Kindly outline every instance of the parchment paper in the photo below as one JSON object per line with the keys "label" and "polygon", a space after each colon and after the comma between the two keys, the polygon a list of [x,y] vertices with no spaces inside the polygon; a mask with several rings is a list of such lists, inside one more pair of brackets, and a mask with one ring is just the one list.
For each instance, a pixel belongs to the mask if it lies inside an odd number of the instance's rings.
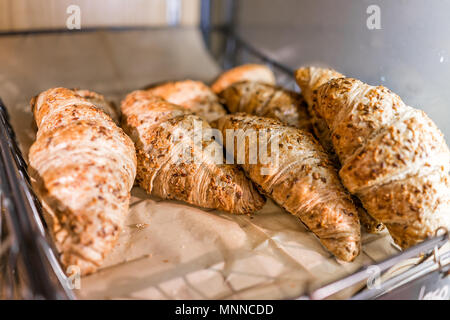
{"label": "parchment paper", "polygon": [[303,294],[309,285],[318,285],[314,282],[326,282],[354,271],[361,266],[385,257],[394,252],[388,236],[364,236],[364,252],[352,263],[344,263],[337,261],[323,248],[315,237],[296,218],[282,210],[271,201],[259,212],[252,216],[240,216],[214,211],[208,211],[171,201],[161,201],[147,196],[141,189],[136,187],[133,191],[133,203],[126,227],[113,251],[108,257],[102,270],[83,279],[80,298],[216,299],[291,298]]}
{"label": "parchment paper", "polygon": [[[81,289],[74,292],[82,299],[273,299],[300,297],[311,287],[339,278],[354,271],[360,267],[383,259],[398,252],[387,234],[377,235],[363,234],[363,249],[361,254],[352,264],[338,261],[322,247],[314,235],[305,228],[299,220],[269,201],[263,209],[252,216],[241,216],[204,210],[174,201],[162,201],[149,196],[136,186],[132,191],[132,203],[125,227],[117,244],[98,272],[81,279]],[[220,71],[203,46],[199,32],[195,29],[164,30],[121,32],[97,32],[81,34],[62,34],[4,37],[0,38],[0,94],[10,112],[12,124],[25,157],[34,138],[33,122],[28,102],[33,95],[54,86],[60,86],[84,88],[100,92],[117,103],[129,92],[153,82],[174,79],[189,78],[208,81]],[[360,287],[355,287],[336,297],[347,298]]]}

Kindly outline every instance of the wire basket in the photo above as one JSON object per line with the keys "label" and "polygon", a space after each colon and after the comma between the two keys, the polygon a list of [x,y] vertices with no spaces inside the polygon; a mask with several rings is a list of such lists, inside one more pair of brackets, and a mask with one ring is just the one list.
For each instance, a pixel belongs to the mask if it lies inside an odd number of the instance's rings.
{"label": "wire basket", "polygon": [[[449,245],[449,232],[442,228],[437,231],[435,236],[423,242],[381,262],[364,267],[348,276],[318,288],[312,287],[307,294],[297,298],[302,299],[325,299],[351,287],[362,283],[362,288],[352,299],[425,299],[432,297],[432,293],[443,289],[445,294],[439,298],[450,299],[450,278],[449,274],[450,266],[450,250],[443,245]],[[271,68],[277,79],[277,83],[287,89],[298,91],[294,77],[294,70],[288,66],[268,56],[261,50],[242,38],[235,30],[235,24],[234,20],[236,7],[236,2],[232,0],[226,1],[225,17],[221,24],[215,25],[211,20],[211,0],[202,0],[204,10],[201,17],[201,28],[204,41],[213,56],[225,70],[244,63],[260,63],[265,64]],[[393,273],[395,266],[410,261],[401,273]],[[378,281],[375,286],[368,285],[372,278],[374,269],[379,275]]]}
{"label": "wire basket", "polygon": [[[26,164],[17,145],[14,132],[10,126],[7,109],[0,100],[0,197],[1,205],[0,228],[0,299],[74,299],[70,281],[65,275],[58,261],[58,255],[44,221],[40,204],[31,187]],[[355,285],[363,283],[361,291],[354,295],[352,299],[397,298],[425,298],[430,290],[435,290],[449,284],[450,252],[441,252],[440,248],[448,242],[448,233],[444,231],[433,238],[400,253],[384,261],[363,268],[349,276],[317,288],[312,287],[305,295],[297,298],[302,299],[324,299]],[[206,44],[216,41],[220,42],[219,51],[223,54],[217,59],[224,69],[246,62],[266,63],[274,70],[279,84],[290,89],[296,89],[292,70],[278,61],[270,58],[234,33],[228,26],[212,27],[202,24],[203,35]],[[370,268],[376,268],[380,273],[382,280],[378,285],[370,289],[366,288],[365,284],[370,277]],[[388,274],[396,264],[410,259],[414,260],[404,272],[392,275]]]}
{"label": "wire basket", "polygon": [[75,298],[70,289],[70,284],[60,266],[55,254],[56,250],[52,246],[52,241],[48,238],[40,204],[31,187],[26,164],[17,145],[14,132],[10,125],[7,110],[0,99],[0,195],[1,205],[0,228],[0,299],[64,299]]}

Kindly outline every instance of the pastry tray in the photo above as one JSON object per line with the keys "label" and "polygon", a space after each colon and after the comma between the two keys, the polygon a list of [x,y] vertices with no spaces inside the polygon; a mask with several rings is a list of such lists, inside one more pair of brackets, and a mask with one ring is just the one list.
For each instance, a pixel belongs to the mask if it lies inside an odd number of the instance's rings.
{"label": "pastry tray", "polygon": [[[30,185],[25,158],[31,140],[31,117],[26,107],[27,99],[41,90],[57,85],[76,87],[73,78],[83,79],[77,84],[102,93],[118,102],[125,93],[153,82],[179,78],[191,78],[210,81],[220,70],[216,61],[231,65],[249,61],[266,63],[273,68],[281,85],[294,88],[291,69],[269,58],[238,37],[228,34],[231,58],[215,60],[204,50],[203,42],[209,35],[196,29],[148,30],[95,30],[72,34],[60,33],[6,36],[0,39],[4,48],[17,48],[9,53],[0,53],[0,61],[11,61],[9,71],[0,75],[0,91],[5,103],[0,102],[0,175],[1,207],[0,232],[0,298],[50,299],[103,298],[180,298],[195,299],[210,298],[241,299],[245,298],[316,299],[336,298],[357,299],[392,299],[449,298],[444,287],[449,285],[450,258],[448,234],[444,229],[433,238],[402,252],[395,247],[388,235],[363,235],[363,257],[353,264],[343,264],[336,261],[317,245],[317,241],[289,214],[278,213],[279,209],[269,202],[265,211],[254,218],[230,216],[226,214],[200,210],[178,203],[161,201],[149,198],[137,189],[133,191],[132,211],[136,218],[148,206],[154,207],[148,230],[152,231],[152,223],[167,223],[158,209],[167,211],[167,216],[195,218],[195,226],[186,224],[180,228],[195,229],[197,238],[203,236],[199,232],[210,223],[231,227],[218,237],[217,252],[209,253],[200,259],[190,259],[196,252],[180,237],[181,248],[175,240],[165,251],[173,251],[178,260],[173,263],[163,255],[144,253],[130,246],[114,251],[112,260],[125,250],[136,253],[129,262],[126,258],[117,268],[112,262],[99,272],[83,280],[85,287],[80,291],[73,287],[73,279],[67,279],[60,265],[42,215],[42,209]],[[285,261],[306,269],[304,273],[291,272],[292,276],[287,278],[277,273],[251,274],[255,263],[270,263],[272,273],[275,267],[283,271]],[[231,248],[225,237],[244,236],[247,240],[262,233],[265,238],[248,246]],[[88,45],[93,51],[82,52],[80,57],[70,56],[72,51],[61,49],[74,42]],[[92,61],[84,70],[76,70],[65,60]],[[50,54],[36,54],[36,48],[42,48],[49,43],[53,44]],[[145,66],[150,50],[160,62]],[[230,258],[240,250],[246,254],[237,261]],[[215,285],[213,273],[222,275],[220,285]],[[133,281],[124,277],[124,272],[138,274]],[[140,231],[132,230],[126,235],[135,240]],[[303,240],[302,247],[295,246],[291,240],[299,238]],[[148,283],[147,287],[132,288],[137,282]],[[265,260],[268,252],[281,259]],[[211,294],[211,290],[223,290],[222,285],[229,291]],[[134,56],[131,62],[125,45]],[[124,294],[124,288],[132,290],[133,294]],[[98,69],[95,75],[90,69],[94,66]],[[266,224],[278,224],[279,230]],[[191,247],[203,243],[199,239]],[[217,263],[211,263],[211,253]],[[148,273],[150,269],[158,271],[154,274]],[[154,294],[156,289],[165,294]],[[42,83],[35,84],[36,79],[40,79]],[[163,257],[159,264],[154,261]]]}

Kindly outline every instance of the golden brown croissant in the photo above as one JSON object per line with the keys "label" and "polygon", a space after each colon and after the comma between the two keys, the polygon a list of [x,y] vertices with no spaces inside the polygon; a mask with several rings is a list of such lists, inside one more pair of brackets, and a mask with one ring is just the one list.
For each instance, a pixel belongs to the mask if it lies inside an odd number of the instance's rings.
{"label": "golden brown croissant", "polygon": [[224,72],[215,80],[211,86],[211,89],[217,94],[218,94],[232,84],[236,82],[245,81],[260,82],[270,84],[275,84],[275,76],[271,70],[267,66],[258,64],[245,64],[236,67]]}
{"label": "golden brown croissant", "polygon": [[331,136],[326,122],[319,116],[314,108],[313,109],[314,94],[319,87],[323,84],[334,78],[340,78],[345,76],[336,71],[331,69],[314,67],[307,67],[296,70],[295,75],[296,81],[308,106],[308,110],[311,117],[311,121],[315,134],[327,152],[334,156],[334,150],[332,145]]}
{"label": "golden brown croissant", "polygon": [[[148,192],[164,199],[175,199],[206,208],[212,208],[239,214],[251,213],[261,208],[265,201],[241,170],[235,165],[219,163],[223,160],[223,147],[217,142],[211,139],[202,138],[202,132],[211,129],[207,122],[197,116],[191,114],[182,107],[168,102],[146,91],[134,91],[128,95],[122,103],[123,126],[136,144],[138,165],[137,180],[140,186]],[[199,140],[197,145],[194,136],[200,134]],[[203,152],[207,148],[212,152]]]}
{"label": "golden brown croissant", "polygon": [[251,81],[243,81],[232,84],[220,93],[220,97],[225,103],[228,109],[231,113],[242,112],[259,116],[277,119],[287,125],[296,127],[304,130],[311,131],[311,127],[310,118],[307,110],[307,106],[301,95],[293,91],[286,90],[274,85]]}
{"label": "golden brown croissant", "polygon": [[450,187],[449,182],[450,152],[442,134],[430,118],[422,111],[406,106],[398,96],[383,86],[371,86],[355,79],[347,78],[332,79],[318,89],[315,107],[320,116],[324,119],[330,129],[334,148],[342,164],[340,175],[343,182],[349,191],[358,196],[369,213],[385,224],[396,243],[405,248],[415,244],[434,234],[440,226],[450,229]]}
{"label": "golden brown croissant", "polygon": [[[340,168],[339,160],[333,149],[330,131],[327,124],[324,119],[322,119],[313,106],[315,99],[315,94],[320,86],[332,79],[345,77],[340,73],[331,69],[315,67],[307,67],[303,68],[300,68],[295,72],[295,76],[297,83],[301,89],[302,94],[308,105],[308,110],[311,117],[311,122],[316,136],[331,157],[337,168]],[[381,222],[369,215],[363,207],[359,199],[355,197],[353,200],[358,210],[361,224],[368,233],[378,233],[384,230],[384,226]]]}
{"label": "golden brown croissant", "polygon": [[[136,157],[133,143],[125,133],[100,109],[73,91],[65,88],[54,88],[40,94],[32,100],[32,107],[38,129],[37,138],[29,152],[30,171],[36,191],[50,217],[49,223],[57,246],[62,264],[67,267],[73,265],[80,267],[81,273],[86,274],[95,271],[115,243],[123,226],[128,210],[130,194],[136,172]],[[82,94],[101,97],[83,90]]]}
{"label": "golden brown croissant", "polygon": [[85,99],[89,102],[93,104],[100,109],[106,113],[115,123],[119,124],[120,115],[118,111],[112,102],[106,100],[103,95],[100,94],[92,91],[87,90],[73,89],[74,92],[78,95]]}
{"label": "golden brown croissant", "polygon": [[[298,217],[313,232],[317,235],[323,245],[338,258],[347,261],[351,261],[360,253],[360,226],[356,210],[349,195],[341,184],[336,171],[322,147],[311,134],[293,127],[286,126],[274,119],[257,117],[242,113],[224,116],[215,123],[223,135],[227,152],[235,157],[251,180],[255,182],[264,193],[289,212]],[[254,157],[251,148],[255,151],[259,142],[259,150],[268,147],[270,151],[267,159],[258,158],[258,161],[251,161]],[[272,144],[279,147],[278,151],[272,149]],[[245,161],[239,162],[239,157],[245,156]],[[264,135],[270,143],[264,144]],[[266,129],[264,134],[260,129]],[[234,138],[238,140],[234,143]]]}
{"label": "golden brown croissant", "polygon": [[209,122],[216,120],[227,113],[220,103],[218,98],[214,92],[210,88],[200,81],[184,80],[185,81],[169,82],[165,83],[152,88],[148,89],[149,92],[162,98],[168,102],[182,106],[190,110],[193,114],[197,115]]}

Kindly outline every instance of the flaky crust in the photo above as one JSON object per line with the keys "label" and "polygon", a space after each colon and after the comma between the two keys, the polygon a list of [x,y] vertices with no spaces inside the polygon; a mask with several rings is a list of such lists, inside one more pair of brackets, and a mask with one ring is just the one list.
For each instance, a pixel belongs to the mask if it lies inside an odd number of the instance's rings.
{"label": "flaky crust", "polygon": [[[301,89],[302,94],[308,105],[308,110],[311,118],[311,122],[316,136],[322,145],[328,153],[338,169],[340,167],[339,160],[335,152],[332,144],[331,133],[325,120],[319,115],[314,107],[315,96],[319,87],[332,79],[345,77],[344,75],[332,69],[316,67],[304,67],[296,70],[295,75],[297,83]],[[369,215],[357,198],[353,199],[358,210],[361,224],[368,233],[378,233],[384,230],[384,226],[381,222]]]}
{"label": "flaky crust", "polygon": [[200,81],[184,80],[185,81],[169,82],[165,83],[152,88],[148,89],[149,92],[160,97],[169,102],[175,104],[185,107],[194,114],[199,116],[209,122],[216,120],[227,113],[220,103],[218,98],[214,92],[210,88]]}
{"label": "flaky crust", "polygon": [[267,66],[258,64],[244,64],[226,71],[221,74],[213,83],[210,88],[217,94],[218,94],[232,84],[236,82],[245,81],[252,81],[265,83],[274,85],[276,81],[275,80],[275,76],[271,70]]}
{"label": "flaky crust", "polygon": [[[134,91],[128,95],[122,103],[123,127],[129,133],[136,145],[138,162],[137,183],[148,192],[164,199],[177,199],[200,207],[217,209],[239,214],[248,214],[260,209],[264,205],[265,201],[252,184],[237,166],[228,164],[217,164],[217,158],[223,159],[223,147],[214,140],[202,141],[203,148],[211,148],[217,150],[216,159],[209,152],[201,152],[201,148],[195,147],[194,132],[196,125],[205,130],[210,128],[209,124],[199,117],[188,113],[183,107],[172,104],[146,91]],[[180,151],[189,156],[192,161],[180,161]]]}
{"label": "flaky crust", "polygon": [[300,68],[296,70],[295,75],[296,81],[308,106],[308,110],[311,117],[311,121],[315,134],[327,152],[334,154],[330,133],[326,122],[319,116],[314,108],[313,109],[314,94],[321,85],[334,78],[340,78],[345,76],[336,71],[331,69],[314,67],[306,67],[304,68]]}
{"label": "flaky crust", "polygon": [[259,82],[249,81],[243,81],[232,84],[220,93],[221,98],[231,113],[242,112],[259,116],[271,118],[280,120],[284,124],[308,131],[312,130],[306,104],[301,95],[293,91],[286,90],[280,87]]}
{"label": "flaky crust", "polygon": [[332,133],[333,145],[342,163],[340,175],[344,184],[350,191],[358,196],[369,213],[386,225],[397,244],[404,248],[411,246],[434,234],[439,226],[450,228],[450,189],[448,173],[450,168],[450,152],[442,134],[430,118],[422,111],[406,106],[398,96],[383,86],[371,86],[352,78],[332,79],[318,89],[315,108],[327,123]]}
{"label": "flaky crust", "polygon": [[351,261],[360,253],[360,226],[356,209],[350,197],[341,184],[336,171],[322,147],[310,134],[302,130],[287,126],[276,120],[257,117],[241,113],[223,117],[216,122],[217,127],[222,132],[228,153],[236,155],[245,154],[249,158],[249,145],[258,146],[257,136],[248,135],[249,143],[234,143],[234,149],[226,135],[233,133],[243,142],[246,130],[252,129],[259,133],[261,129],[266,129],[272,142],[278,137],[279,149],[279,155],[272,161],[258,161],[252,165],[248,159],[241,165],[246,173],[259,187],[264,193],[289,212],[298,217],[313,232],[317,235],[323,245],[338,258],[347,261]]}
{"label": "flaky crust", "polygon": [[35,189],[50,218],[49,222],[62,264],[67,267],[72,265],[79,266],[82,274],[87,274],[96,270],[115,243],[123,226],[128,209],[130,193],[134,181],[136,170],[136,157],[133,143],[125,133],[100,109],[73,91],[65,88],[53,88],[40,94],[32,100],[32,107],[38,129],[37,138],[29,152],[30,171]]}
{"label": "flaky crust", "polygon": [[103,111],[117,124],[119,124],[120,115],[118,111],[112,102],[106,100],[103,95],[89,90],[73,89],[74,92]]}

